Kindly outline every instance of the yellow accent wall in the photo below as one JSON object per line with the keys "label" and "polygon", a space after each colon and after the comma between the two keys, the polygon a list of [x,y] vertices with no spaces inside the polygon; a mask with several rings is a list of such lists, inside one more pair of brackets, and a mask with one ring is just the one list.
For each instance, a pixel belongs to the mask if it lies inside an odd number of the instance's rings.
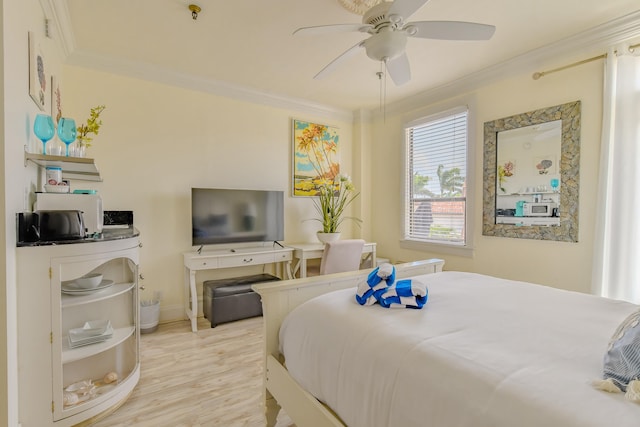
{"label": "yellow accent wall", "polygon": [[[600,147],[603,62],[599,61],[549,75],[537,81],[531,78],[531,72],[513,76],[485,86],[461,97],[472,100],[475,107],[475,129],[471,136],[475,149],[474,173],[468,180],[468,188],[476,195],[472,216],[474,249],[472,257],[452,255],[436,251],[425,252],[401,248],[402,228],[401,208],[402,204],[403,126],[405,122],[439,106],[426,99],[423,106],[413,110],[388,113],[385,120],[376,120],[373,132],[373,151],[372,170],[385,172],[372,174],[372,187],[376,189],[372,196],[373,216],[373,239],[377,241],[380,255],[395,260],[409,261],[431,257],[440,257],[446,260],[445,269],[478,272],[512,279],[528,281],[581,292],[590,292],[596,197]],[[582,101],[580,179],[579,242],[573,243],[482,236],[483,124],[488,121],[576,100]],[[444,99],[442,106],[453,101]]]}
{"label": "yellow accent wall", "polygon": [[[85,188],[96,189],[102,198],[105,210],[134,210],[134,224],[142,232],[141,267],[145,289],[140,299],[151,299],[154,291],[162,291],[161,321],[183,319],[183,252],[198,249],[191,246],[190,197],[191,187],[203,187],[281,190],[285,192],[285,240],[289,242],[315,241],[319,223],[305,220],[316,217],[311,198],[291,196],[292,146],[291,133],[293,117],[339,127],[341,170],[347,173],[354,171],[352,152],[352,123],[218,96],[203,92],[67,65],[63,74],[63,112],[79,122],[87,119],[91,106],[107,105],[101,116],[103,124],[99,134],[88,149],[87,156],[95,158],[103,179],[102,183],[72,181],[72,189]],[[202,297],[201,284],[203,280],[262,272],[262,267],[197,273],[198,293]],[[360,230],[347,227],[342,230],[345,236],[360,234]],[[361,178],[357,174],[354,178],[355,185],[361,187]]]}

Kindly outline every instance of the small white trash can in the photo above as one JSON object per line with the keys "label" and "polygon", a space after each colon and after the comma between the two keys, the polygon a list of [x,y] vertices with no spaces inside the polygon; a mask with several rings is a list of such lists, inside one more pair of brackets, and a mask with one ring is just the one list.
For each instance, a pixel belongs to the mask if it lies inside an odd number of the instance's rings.
{"label": "small white trash can", "polygon": [[140,332],[144,334],[153,332],[157,329],[159,321],[160,307],[160,301],[154,300],[149,300],[145,301],[140,301]]}

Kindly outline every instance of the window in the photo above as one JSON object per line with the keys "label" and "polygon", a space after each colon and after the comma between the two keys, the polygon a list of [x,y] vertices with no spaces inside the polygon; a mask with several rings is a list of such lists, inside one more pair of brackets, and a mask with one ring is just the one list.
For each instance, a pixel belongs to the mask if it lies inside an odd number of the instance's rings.
{"label": "window", "polygon": [[469,209],[467,197],[468,155],[468,107],[461,107],[421,119],[409,124],[406,129],[406,160],[404,230],[404,242],[431,243],[455,247],[469,247],[467,216]]}

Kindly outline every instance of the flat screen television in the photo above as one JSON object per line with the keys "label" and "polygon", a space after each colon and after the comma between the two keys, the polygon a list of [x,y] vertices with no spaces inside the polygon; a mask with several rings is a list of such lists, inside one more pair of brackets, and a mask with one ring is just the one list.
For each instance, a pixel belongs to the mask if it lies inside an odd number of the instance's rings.
{"label": "flat screen television", "polygon": [[192,246],[227,243],[280,241],[284,239],[284,191],[279,191],[211,188],[191,188]]}

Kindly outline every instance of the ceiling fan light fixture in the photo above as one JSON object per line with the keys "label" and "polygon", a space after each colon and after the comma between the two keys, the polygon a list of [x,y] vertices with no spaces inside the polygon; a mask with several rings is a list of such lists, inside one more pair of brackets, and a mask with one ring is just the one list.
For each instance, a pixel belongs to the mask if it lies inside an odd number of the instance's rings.
{"label": "ceiling fan light fixture", "polygon": [[[320,35],[344,32],[366,32],[370,37],[356,44],[337,57],[322,69],[314,78],[321,78],[336,68],[363,48],[369,58],[381,63],[381,71],[378,77],[388,75],[397,87],[409,82],[411,78],[410,63],[405,49],[408,37],[424,39],[449,40],[489,40],[495,31],[495,27],[491,25],[459,21],[409,21],[413,15],[430,0],[338,0],[344,7],[350,9],[369,7],[362,15],[362,24],[338,24],[303,27],[296,30],[294,34]],[[386,73],[382,72],[386,67]]]}
{"label": "ceiling fan light fixture", "polygon": [[402,54],[405,50],[407,39],[407,35],[405,32],[388,30],[381,32],[364,41],[364,46],[368,57],[376,61],[381,61],[383,62],[394,59]]}

